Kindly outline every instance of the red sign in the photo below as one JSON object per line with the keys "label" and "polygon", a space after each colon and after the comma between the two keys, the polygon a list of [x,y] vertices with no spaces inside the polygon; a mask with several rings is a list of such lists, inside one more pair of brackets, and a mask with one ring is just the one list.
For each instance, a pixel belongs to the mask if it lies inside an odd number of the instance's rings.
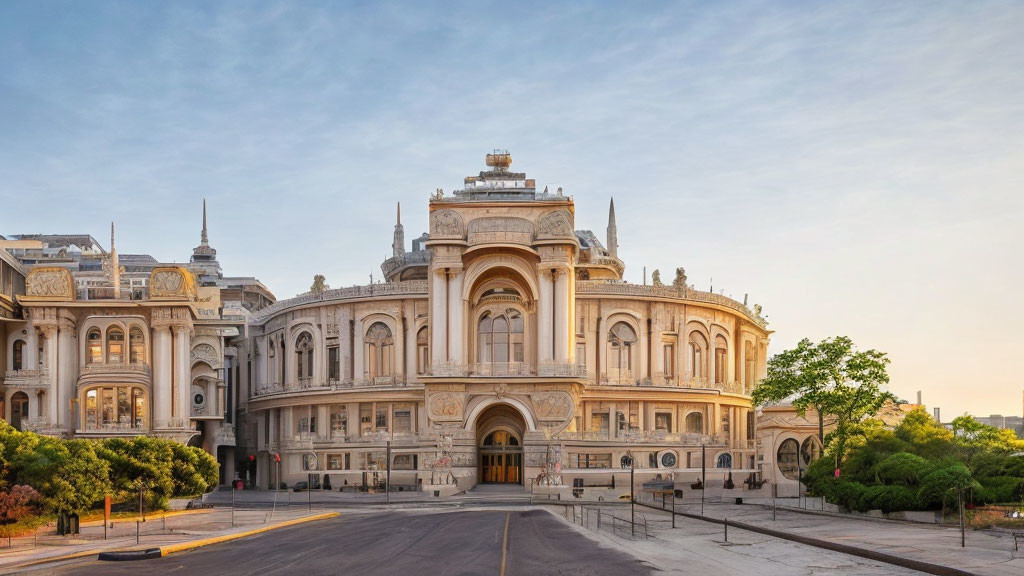
{"label": "red sign", "polygon": [[839,478],[840,476],[840,469],[838,468],[836,468],[834,474],[836,478]]}

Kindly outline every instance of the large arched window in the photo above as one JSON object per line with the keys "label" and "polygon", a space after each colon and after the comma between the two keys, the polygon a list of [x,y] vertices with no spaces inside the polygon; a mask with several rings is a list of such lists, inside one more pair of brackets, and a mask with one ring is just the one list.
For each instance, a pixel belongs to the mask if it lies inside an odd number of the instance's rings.
{"label": "large arched window", "polygon": [[100,330],[97,328],[93,328],[88,332],[87,339],[87,354],[86,359],[87,363],[102,363],[103,359],[102,354],[102,340]]}
{"label": "large arched window", "polygon": [[703,433],[703,414],[699,412],[690,412],[685,418],[685,428],[687,433],[694,433],[698,434]]}
{"label": "large arched window", "polygon": [[130,361],[132,364],[145,363],[145,350],[144,337],[142,331],[139,327],[131,327],[129,334],[129,339]]}
{"label": "large arched window", "polygon": [[777,464],[781,473],[788,479],[793,480],[798,479],[800,465],[798,460],[800,447],[798,441],[792,438],[788,438],[781,443],[777,451]]}
{"label": "large arched window", "polygon": [[119,364],[124,362],[124,333],[120,328],[112,327],[107,331],[107,363],[114,364]]}
{"label": "large arched window", "polygon": [[499,368],[512,363],[522,363],[524,359],[524,323],[522,315],[516,311],[511,311],[506,314],[493,315],[489,312],[483,315],[478,324],[478,360],[481,364]]}
{"label": "large arched window", "polygon": [[625,322],[616,322],[609,331],[607,345],[607,369],[611,378],[619,377],[628,379],[632,377],[633,352],[638,338],[633,328]]}
{"label": "large arched window", "polygon": [[716,467],[719,468],[729,469],[732,468],[732,457],[730,453],[722,453],[717,457]]}
{"label": "large arched window", "polygon": [[11,398],[11,425],[16,429],[20,431],[24,423],[29,417],[29,399],[27,394],[21,390],[13,394]]}
{"label": "large arched window", "polygon": [[13,347],[13,357],[12,370],[23,370],[25,342],[21,340],[15,340]]}
{"label": "large arched window", "polygon": [[366,371],[370,379],[385,376],[393,375],[392,363],[394,343],[391,330],[383,322],[374,322],[367,331],[364,339]]}
{"label": "large arched window", "polygon": [[301,381],[311,379],[313,372],[313,352],[312,337],[309,332],[302,332],[296,340],[295,346],[297,378]]}
{"label": "large arched window", "polygon": [[728,374],[727,358],[728,346],[727,340],[721,335],[716,335],[715,340],[715,384],[721,384],[726,382]]}
{"label": "large arched window", "polygon": [[105,386],[90,389],[86,391],[84,401],[84,426],[86,430],[121,429],[145,429],[147,404],[145,391],[141,388],[132,386]]}
{"label": "large arched window", "polygon": [[417,374],[427,374],[429,371],[429,364],[428,331],[425,326],[418,331],[416,339],[417,359]]}
{"label": "large arched window", "polygon": [[690,333],[689,338],[689,346],[691,377],[694,379],[702,379],[707,378],[707,355],[708,343],[706,339],[700,332],[695,331]]}

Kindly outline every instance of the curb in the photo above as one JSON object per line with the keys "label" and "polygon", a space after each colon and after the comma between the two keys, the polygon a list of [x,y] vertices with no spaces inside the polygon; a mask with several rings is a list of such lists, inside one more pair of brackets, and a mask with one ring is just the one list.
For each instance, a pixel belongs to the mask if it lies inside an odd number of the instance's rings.
{"label": "curb", "polygon": [[98,560],[107,561],[126,561],[148,559],[161,557],[160,548],[152,548],[143,550],[121,551],[102,552],[98,554]]}
{"label": "curb", "polygon": [[[881,562],[939,576],[978,576],[974,573],[955,568],[912,559],[858,547],[791,533],[741,522],[732,521],[727,523],[732,527],[799,543]],[[725,520],[682,512],[673,512],[678,515],[717,524],[725,524]],[[674,513],[671,511],[636,502],[639,506]]]}
{"label": "curb", "polygon": [[277,529],[295,525],[339,516],[339,512],[328,512],[281,522],[276,524],[237,533],[186,542],[160,547],[160,556],[166,556],[173,553],[189,550],[200,547],[247,537]]}

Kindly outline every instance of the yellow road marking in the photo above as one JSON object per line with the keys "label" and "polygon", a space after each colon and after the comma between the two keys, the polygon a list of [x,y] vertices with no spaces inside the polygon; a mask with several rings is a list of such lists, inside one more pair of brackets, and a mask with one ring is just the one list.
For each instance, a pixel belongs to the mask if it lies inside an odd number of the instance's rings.
{"label": "yellow road marking", "polygon": [[506,521],[504,531],[502,550],[500,576],[505,576],[506,570],[507,544],[509,523],[510,519],[510,513],[506,513]]}

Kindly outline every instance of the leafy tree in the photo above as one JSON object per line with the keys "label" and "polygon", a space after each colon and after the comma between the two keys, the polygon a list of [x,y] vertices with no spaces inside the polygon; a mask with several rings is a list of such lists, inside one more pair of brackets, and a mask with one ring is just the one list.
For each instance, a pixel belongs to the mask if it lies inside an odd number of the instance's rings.
{"label": "leafy tree", "polygon": [[998,428],[980,423],[969,415],[965,414],[954,419],[952,423],[955,446],[959,455],[966,465],[970,467],[975,463],[975,459],[981,455],[991,453],[1006,455],[1015,452],[1024,450],[1024,440],[1018,439],[1012,430]]}
{"label": "leafy tree", "polygon": [[219,466],[215,459],[209,454],[200,448],[188,446],[178,443],[172,443],[173,459],[172,475],[174,483],[174,491],[176,496],[195,496],[207,492],[217,485],[219,478]]}
{"label": "leafy tree", "polygon": [[[804,415],[807,409],[812,408],[817,412],[819,432],[823,445],[831,447],[838,463],[843,461],[845,446],[854,431],[852,427],[866,416],[875,414],[886,400],[896,400],[894,396],[880,388],[889,381],[886,369],[889,360],[884,353],[874,350],[856,351],[851,338],[841,336],[826,339],[816,344],[807,339],[800,340],[796,348],[782,352],[769,360],[767,377],[760,382],[753,392],[754,403],[759,405],[790,399],[800,415]],[[827,438],[824,433],[824,423],[827,416],[834,420],[836,428]]]}
{"label": "leafy tree", "polygon": [[11,469],[9,481],[30,485],[40,493],[43,506],[46,511],[54,513],[61,511],[74,512],[83,512],[88,510],[110,490],[109,468],[106,462],[97,456],[94,443],[86,440],[67,440],[33,434],[24,434],[9,463]]}
{"label": "leafy tree", "polygon": [[103,441],[100,451],[101,457],[110,464],[110,477],[115,499],[119,501],[125,501],[137,497],[140,484],[144,487],[147,504],[155,509],[166,506],[168,499],[174,495],[174,481],[172,475],[172,470],[174,455],[170,441],[149,437],[141,436],[133,438],[112,438]]}
{"label": "leafy tree", "polygon": [[35,505],[39,499],[39,493],[30,486],[22,485],[15,485],[8,491],[0,491],[0,536],[8,538],[8,548],[11,544],[10,541],[11,537],[22,530],[27,529],[36,515],[37,510]]}

